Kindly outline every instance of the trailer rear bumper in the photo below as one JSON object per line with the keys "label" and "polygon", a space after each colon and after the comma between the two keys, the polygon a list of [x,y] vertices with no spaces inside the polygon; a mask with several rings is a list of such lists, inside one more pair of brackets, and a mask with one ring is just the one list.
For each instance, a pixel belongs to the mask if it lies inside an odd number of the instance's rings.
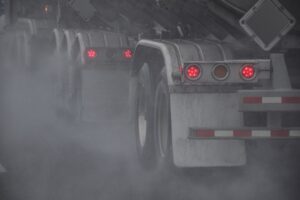
{"label": "trailer rear bumper", "polygon": [[174,162],[177,167],[224,167],[241,166],[246,164],[247,160],[246,141],[249,140],[267,140],[271,141],[276,140],[282,140],[283,142],[291,140],[300,139],[300,129],[295,129],[291,130],[285,129],[278,130],[262,129],[237,129],[233,130],[207,129],[200,129],[190,128],[188,137],[186,139],[178,137],[173,141],[173,152]]}
{"label": "trailer rear bumper", "polygon": [[237,129],[212,129],[204,129],[190,128],[189,139],[243,139],[241,140],[250,139],[300,139],[300,129]]}
{"label": "trailer rear bumper", "polygon": [[258,112],[291,112],[300,111],[300,91],[298,90],[256,90],[250,91],[252,90],[248,91],[240,91],[238,92],[240,101],[239,110],[240,111],[245,112],[243,111]]}

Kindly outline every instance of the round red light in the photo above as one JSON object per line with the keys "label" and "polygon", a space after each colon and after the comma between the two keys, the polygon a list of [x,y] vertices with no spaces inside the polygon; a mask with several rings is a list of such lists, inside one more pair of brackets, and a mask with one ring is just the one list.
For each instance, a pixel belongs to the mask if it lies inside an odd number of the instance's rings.
{"label": "round red light", "polygon": [[87,54],[88,58],[92,59],[96,58],[97,54],[97,52],[93,49],[89,49],[88,51],[87,49]]}
{"label": "round red light", "polygon": [[241,69],[241,74],[244,79],[249,80],[254,78],[255,76],[255,67],[254,69],[253,65],[247,64],[248,65],[244,65]]}
{"label": "round red light", "polygon": [[124,49],[123,56],[123,57],[127,59],[131,59],[133,57],[133,53],[132,50],[128,49],[126,49],[125,51]]}
{"label": "round red light", "polygon": [[201,70],[199,66],[197,65],[189,65],[186,69],[186,76],[189,78],[187,79],[194,80],[198,79],[201,75]]}

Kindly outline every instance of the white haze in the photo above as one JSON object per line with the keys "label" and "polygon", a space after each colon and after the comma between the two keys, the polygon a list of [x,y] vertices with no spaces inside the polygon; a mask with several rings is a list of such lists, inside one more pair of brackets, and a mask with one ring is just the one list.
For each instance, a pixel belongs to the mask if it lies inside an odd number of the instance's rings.
{"label": "white haze", "polygon": [[[299,169],[300,145],[297,141],[287,143],[275,142],[271,145],[267,142],[254,142],[249,145],[249,165],[241,168],[219,170],[197,169],[189,171],[181,170],[174,172],[165,171],[155,172],[145,172],[139,168],[135,153],[134,135],[130,131],[128,109],[120,111],[113,110],[111,115],[103,114],[96,123],[85,122],[76,124],[57,116],[55,110],[56,97],[54,91],[56,83],[55,70],[60,64],[55,57],[50,56],[43,60],[35,70],[26,69],[20,64],[16,64],[14,54],[6,51],[11,40],[7,36],[1,42],[1,100],[0,162],[4,164],[9,173],[0,175],[1,189],[0,200],[115,200],[119,199],[128,200],[260,200],[287,200],[298,199],[300,182]],[[125,107],[127,97],[121,96],[124,100]],[[107,102],[109,106],[112,102]],[[107,87],[111,86],[108,82]]]}

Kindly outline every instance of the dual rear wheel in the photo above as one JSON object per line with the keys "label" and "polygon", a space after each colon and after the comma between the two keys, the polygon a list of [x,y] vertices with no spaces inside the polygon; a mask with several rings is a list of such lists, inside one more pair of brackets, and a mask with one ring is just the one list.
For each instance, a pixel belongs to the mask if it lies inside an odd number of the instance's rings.
{"label": "dual rear wheel", "polygon": [[244,169],[240,167],[220,168],[202,168],[200,171],[196,168],[186,168],[184,169],[175,167],[173,159],[172,138],[170,106],[170,95],[165,72],[163,69],[157,79],[154,82],[154,76],[150,70],[148,65],[144,65],[139,72],[137,77],[135,101],[133,101],[135,106],[132,108],[134,111],[134,122],[137,151],[141,166],[145,169],[163,171],[163,172],[168,171],[174,172],[192,177],[196,177],[205,175],[208,176],[218,176],[224,174],[232,174],[234,175],[243,173]]}
{"label": "dual rear wheel", "polygon": [[[143,168],[149,169],[160,168],[169,165],[173,165],[170,120],[170,104],[168,88],[165,78],[163,74],[160,75],[159,80],[154,81],[154,76],[150,70],[148,65],[144,63],[138,74],[136,86],[135,104],[133,109],[134,111],[134,129],[136,140],[137,151],[140,162]],[[158,81],[158,85],[154,83]]]}

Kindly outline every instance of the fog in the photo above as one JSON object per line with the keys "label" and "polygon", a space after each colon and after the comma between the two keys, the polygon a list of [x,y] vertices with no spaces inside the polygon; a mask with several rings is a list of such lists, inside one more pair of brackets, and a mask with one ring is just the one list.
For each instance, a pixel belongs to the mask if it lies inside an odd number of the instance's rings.
{"label": "fog", "polygon": [[[180,169],[173,171],[166,169],[158,171],[145,171],[140,168],[136,157],[134,136],[130,129],[128,98],[124,93],[127,84],[114,78],[113,83],[107,82],[106,87],[101,87],[103,93],[113,95],[100,103],[101,109],[97,111],[97,118],[92,121],[75,122],[67,119],[56,111],[56,98],[55,89],[57,85],[56,69],[62,65],[55,56],[50,55],[39,61],[37,66],[32,69],[25,68],[20,61],[16,60],[14,52],[9,50],[12,38],[10,34],[1,36],[1,87],[0,105],[1,111],[0,154],[0,162],[7,169],[7,173],[0,174],[0,200],[7,200],[110,200],[121,199],[130,200],[151,199],[178,200],[237,200],[270,199],[274,200],[291,199],[298,199],[300,182],[300,147],[298,141],[273,141],[248,142],[248,165],[243,167],[224,169]],[[124,110],[114,106],[112,99],[118,98],[123,102]],[[120,84],[120,90],[116,90],[115,84]],[[113,86],[112,93],[106,92]],[[127,72],[122,75],[128,76]]]}

